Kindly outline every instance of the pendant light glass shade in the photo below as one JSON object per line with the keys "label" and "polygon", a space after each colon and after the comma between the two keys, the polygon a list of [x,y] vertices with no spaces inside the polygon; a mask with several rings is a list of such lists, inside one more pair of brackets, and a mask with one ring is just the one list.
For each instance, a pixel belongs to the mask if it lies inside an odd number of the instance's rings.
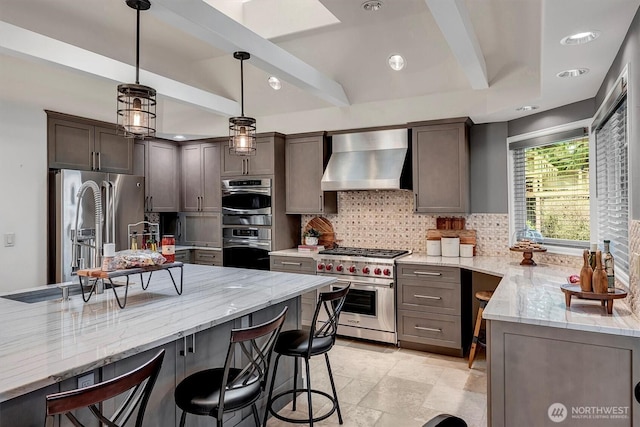
{"label": "pendant light glass shade", "polygon": [[135,84],[122,84],[118,85],[117,106],[117,120],[119,132],[126,137],[133,137],[143,139],[155,136],[156,130],[156,92],[153,88],[139,84],[140,18],[140,11],[150,9],[150,2],[147,0],[126,0],[127,5],[136,10],[137,14],[136,41],[136,80]]}
{"label": "pendant light glass shade", "polygon": [[240,60],[241,66],[241,116],[237,117],[233,117],[229,119],[229,152],[232,154],[246,156],[255,155],[256,151],[256,119],[244,116],[244,100],[243,77],[243,61],[250,58],[250,54],[246,52],[234,52],[234,58]]}

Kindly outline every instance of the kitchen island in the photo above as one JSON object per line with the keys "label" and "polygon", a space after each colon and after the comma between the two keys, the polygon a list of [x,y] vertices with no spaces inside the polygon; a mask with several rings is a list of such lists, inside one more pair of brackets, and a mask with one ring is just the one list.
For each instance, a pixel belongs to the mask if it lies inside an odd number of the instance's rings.
{"label": "kitchen island", "polygon": [[[184,293],[178,297],[168,275],[155,271],[148,289],[143,292],[139,283],[130,287],[127,306],[123,310],[118,307],[112,291],[108,289],[85,304],[79,294],[66,301],[58,299],[31,304],[0,298],[0,425],[44,425],[44,395],[57,391],[77,388],[77,376],[93,372],[96,381],[113,377],[141,364],[161,348],[167,351],[160,376],[154,390],[145,423],[149,425],[174,425],[176,413],[173,395],[174,385],[191,372],[222,364],[227,349],[230,329],[263,322],[277,315],[285,305],[290,306],[284,330],[299,327],[299,295],[335,282],[332,278],[253,270],[193,265],[184,265]],[[283,370],[288,378],[278,378],[278,385],[282,386],[293,377],[291,371]],[[247,417],[240,411],[230,425],[241,423]]]}
{"label": "kitchen island", "polygon": [[640,425],[640,405],[634,394],[636,387],[640,382],[640,321],[622,301],[614,303],[613,315],[608,315],[599,301],[575,299],[568,308],[560,287],[576,269],[542,263],[535,267],[523,266],[513,259],[492,257],[452,258],[411,255],[397,260],[397,264],[409,263],[436,266],[448,266],[500,276],[500,281],[483,314],[487,324],[488,410],[488,426],[496,427],[533,425],[542,426],[562,425],[567,426],[629,426]]}

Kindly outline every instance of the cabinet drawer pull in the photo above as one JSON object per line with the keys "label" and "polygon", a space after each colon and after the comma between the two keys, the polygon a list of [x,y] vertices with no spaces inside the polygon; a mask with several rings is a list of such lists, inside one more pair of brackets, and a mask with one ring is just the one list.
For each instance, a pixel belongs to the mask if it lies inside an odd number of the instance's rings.
{"label": "cabinet drawer pull", "polygon": [[427,299],[434,300],[440,300],[443,298],[441,297],[432,296],[424,295],[415,295],[414,293],[414,297],[417,298]]}
{"label": "cabinet drawer pull", "polygon": [[429,272],[417,271],[412,272],[416,275],[433,276],[442,276],[442,273],[438,272]]}
{"label": "cabinet drawer pull", "polygon": [[282,265],[300,266],[302,266],[302,263],[298,262],[296,262],[282,261],[281,264]]}
{"label": "cabinet drawer pull", "polygon": [[200,258],[215,258],[215,255],[207,254],[198,254],[197,257]]}
{"label": "cabinet drawer pull", "polygon": [[438,332],[438,333],[442,332],[442,329],[434,328],[422,327],[418,326],[414,326],[414,328],[418,330],[422,330],[432,332]]}

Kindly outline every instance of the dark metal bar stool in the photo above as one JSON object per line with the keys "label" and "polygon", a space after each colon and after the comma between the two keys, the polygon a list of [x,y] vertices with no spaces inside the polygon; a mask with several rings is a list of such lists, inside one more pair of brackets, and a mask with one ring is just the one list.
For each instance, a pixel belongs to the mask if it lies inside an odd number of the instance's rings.
{"label": "dark metal bar stool", "polygon": [[[124,426],[135,412],[137,407],[135,427],[141,427],[146,407],[164,358],[165,350],[163,349],[156,354],[149,362],[130,372],[109,380],[84,388],[46,395],[46,417],[45,426],[54,426],[54,415],[64,415],[76,426],[83,426],[71,412],[86,407],[100,423],[112,427]],[[124,401],[110,418],[102,413],[99,404],[102,402],[127,392],[129,392]]]}
{"label": "dark metal bar stool", "polygon": [[433,418],[421,427],[467,427],[467,423],[462,419],[452,415],[446,414],[442,414]]}
{"label": "dark metal bar stool", "polygon": [[[327,418],[337,411],[339,423],[343,425],[338,399],[327,352],[334,346],[337,330],[339,317],[350,285],[347,286],[333,291],[320,293],[313,318],[310,331],[302,330],[295,330],[285,331],[280,334],[274,349],[277,354],[272,375],[272,379],[267,401],[267,407],[263,423],[265,427],[269,413],[281,420],[292,423],[307,423],[312,427],[314,422],[318,422]],[[309,412],[307,419],[297,419],[285,417],[278,414],[272,409],[272,402],[288,394],[293,394],[293,410],[296,411],[296,401],[298,392],[306,392]],[[325,392],[311,388],[309,361],[310,357],[324,354],[333,393],[333,397]],[[292,390],[288,390],[273,396],[273,388],[279,360],[282,355],[296,358],[294,365],[294,385]],[[326,413],[314,418],[312,406],[312,393],[324,396],[333,403],[333,407]],[[307,388],[297,388],[298,364],[298,358],[304,359],[307,382]],[[325,310],[327,315],[327,322],[318,324],[318,316],[321,310]]]}
{"label": "dark metal bar stool", "polygon": [[471,368],[475,357],[476,349],[477,345],[481,345],[482,347],[486,347],[486,340],[482,341],[479,337],[482,320],[482,316],[484,309],[492,296],[494,291],[480,291],[475,294],[476,299],[478,299],[480,306],[478,310],[473,336],[472,343],[469,356],[469,362],[468,366]]}
{"label": "dark metal bar stool", "polygon": [[[176,387],[175,394],[176,405],[183,411],[179,426],[184,427],[187,413],[209,416],[216,418],[218,427],[223,427],[223,416],[225,412],[233,412],[251,405],[256,426],[261,425],[255,403],[260,397],[265,388],[272,350],[284,322],[288,307],[283,311],[271,321],[252,327],[232,330],[230,342],[224,367],[205,370],[197,372],[187,377]],[[240,349],[246,364],[240,368],[231,367],[235,352]]]}

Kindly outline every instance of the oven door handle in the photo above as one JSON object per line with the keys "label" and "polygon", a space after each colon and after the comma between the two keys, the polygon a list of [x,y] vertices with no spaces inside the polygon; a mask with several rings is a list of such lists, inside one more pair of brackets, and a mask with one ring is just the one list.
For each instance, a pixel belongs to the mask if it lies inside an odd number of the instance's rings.
{"label": "oven door handle", "polygon": [[222,195],[224,196],[228,195],[245,194],[254,194],[267,195],[271,195],[271,188],[255,188],[247,189],[249,188],[235,189],[231,189],[227,188],[222,190]]}
{"label": "oven door handle", "polygon": [[340,283],[344,286],[351,284],[353,289],[374,290],[381,288],[393,288],[393,281],[386,284],[377,284],[367,283],[355,281],[342,280],[338,279],[335,283]]}
{"label": "oven door handle", "polygon": [[227,207],[223,206],[222,212],[223,214],[240,215],[262,214],[271,215],[271,207],[262,208],[256,209],[242,209]]}
{"label": "oven door handle", "polygon": [[227,240],[223,242],[223,249],[242,248],[251,247],[269,250],[271,250],[271,244],[267,242],[256,241],[234,240]]}

